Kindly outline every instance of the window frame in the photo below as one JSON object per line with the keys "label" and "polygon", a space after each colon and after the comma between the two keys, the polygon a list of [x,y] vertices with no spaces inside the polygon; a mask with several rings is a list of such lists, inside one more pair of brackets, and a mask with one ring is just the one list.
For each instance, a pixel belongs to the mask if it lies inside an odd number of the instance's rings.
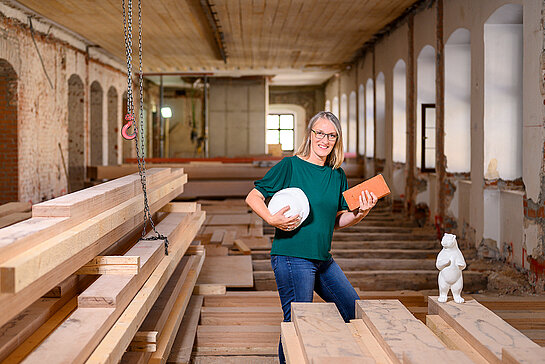
{"label": "window frame", "polygon": [[[285,130],[293,131],[292,132],[292,142],[293,148],[291,149],[285,149],[287,150],[282,149],[283,152],[291,152],[295,151],[295,122],[296,124],[295,114],[291,112],[272,112],[267,114],[267,116],[272,115],[278,116],[278,128],[268,128],[267,125],[267,121],[265,130],[266,134],[269,130],[274,131],[278,131],[278,144],[282,145],[281,141],[280,140],[280,131]],[[280,120],[280,116],[284,116],[282,115],[289,115],[292,117],[293,123],[293,127],[288,129],[284,128],[281,128]],[[266,143],[269,144],[271,143]]]}

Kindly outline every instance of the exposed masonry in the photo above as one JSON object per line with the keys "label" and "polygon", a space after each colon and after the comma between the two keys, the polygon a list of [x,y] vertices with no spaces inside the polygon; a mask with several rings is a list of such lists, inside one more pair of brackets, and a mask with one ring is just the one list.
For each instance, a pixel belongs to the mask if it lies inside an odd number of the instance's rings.
{"label": "exposed masonry", "polygon": [[0,204],[18,200],[18,166],[17,125],[17,107],[18,103],[17,92],[17,76],[12,66],[6,60],[0,59],[0,124],[2,128],[0,135],[0,167]]}
{"label": "exposed masonry", "polygon": [[[97,80],[105,91],[113,87],[119,96],[126,89],[126,77],[122,71],[123,65],[106,56],[99,49],[91,48],[86,53],[86,44],[79,38],[47,23],[47,20],[33,20],[37,50],[32,40],[26,13],[0,3],[0,63],[10,64],[17,78],[15,132],[10,138],[16,147],[7,148],[14,153],[19,168],[8,168],[16,174],[9,179],[18,187],[9,200],[30,201],[34,203],[61,195],[83,186],[85,166],[90,165],[90,137],[89,133],[90,103],[90,84]],[[45,69],[53,85],[53,90],[46,77],[38,56],[38,51],[42,57]],[[103,91],[103,114],[102,121],[106,118],[106,96]],[[109,151],[109,136],[104,133],[102,142]],[[121,115],[121,102],[117,102],[117,115]],[[119,117],[117,121],[119,128],[122,122]],[[117,135],[118,145],[121,137]],[[61,163],[64,157],[65,166]]]}

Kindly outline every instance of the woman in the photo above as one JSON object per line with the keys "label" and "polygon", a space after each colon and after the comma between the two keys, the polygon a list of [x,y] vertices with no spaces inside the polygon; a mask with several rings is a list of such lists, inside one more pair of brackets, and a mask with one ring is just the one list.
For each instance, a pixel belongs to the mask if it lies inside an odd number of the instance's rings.
{"label": "woman", "polygon": [[[294,156],[284,158],[267,173],[264,178],[255,182],[255,188],[247,195],[246,202],[264,221],[276,228],[271,254],[271,263],[275,276],[284,315],[284,322],[291,321],[291,302],[312,302],[314,291],[327,302],[334,302],[346,322],[355,317],[355,302],[359,297],[340,268],[331,257],[330,251],[333,230],[353,225],[361,221],[377,201],[377,196],[365,190],[360,197],[360,207],[354,211],[348,211],[348,206],[341,193],[347,189],[347,178],[341,166],[344,159],[341,129],[339,121],[335,115],[330,112],[321,111],[310,120],[306,131],[304,141]],[[299,226],[300,216],[285,217],[284,213],[290,209],[288,205],[272,216],[265,204],[265,200],[279,190],[289,187],[298,187],[306,194],[310,205],[310,213],[305,221]],[[279,348],[280,363],[285,362],[281,342]]]}

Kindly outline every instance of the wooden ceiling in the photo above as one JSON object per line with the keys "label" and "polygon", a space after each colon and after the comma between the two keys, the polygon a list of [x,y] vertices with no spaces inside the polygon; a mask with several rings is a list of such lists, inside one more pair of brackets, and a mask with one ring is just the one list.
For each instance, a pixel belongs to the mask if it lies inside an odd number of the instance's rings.
{"label": "wooden ceiling", "polygon": [[[357,50],[375,33],[402,14],[415,0],[207,0],[143,0],[143,18],[144,64],[145,72],[172,72],[237,71],[241,74],[253,74],[278,69],[317,70],[338,70],[344,64],[352,60]],[[119,58],[124,59],[123,25],[120,0],[17,0],[23,5],[43,16],[79,34]],[[223,32],[227,63],[221,58],[219,49],[201,3],[211,3]],[[135,9],[138,0],[133,0]]]}

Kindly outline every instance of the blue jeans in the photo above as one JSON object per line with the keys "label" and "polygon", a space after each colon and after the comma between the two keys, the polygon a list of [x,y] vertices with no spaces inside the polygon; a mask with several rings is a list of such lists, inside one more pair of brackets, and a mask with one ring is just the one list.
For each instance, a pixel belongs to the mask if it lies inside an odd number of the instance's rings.
{"label": "blue jeans", "polygon": [[[334,302],[345,322],[355,318],[355,302],[359,297],[341,269],[331,257],[328,261],[313,260],[294,257],[271,255],[271,261],[281,302],[285,322],[291,322],[291,302],[312,302],[314,290],[325,302]],[[279,357],[280,363],[285,363],[285,359],[281,341],[279,347]]]}

